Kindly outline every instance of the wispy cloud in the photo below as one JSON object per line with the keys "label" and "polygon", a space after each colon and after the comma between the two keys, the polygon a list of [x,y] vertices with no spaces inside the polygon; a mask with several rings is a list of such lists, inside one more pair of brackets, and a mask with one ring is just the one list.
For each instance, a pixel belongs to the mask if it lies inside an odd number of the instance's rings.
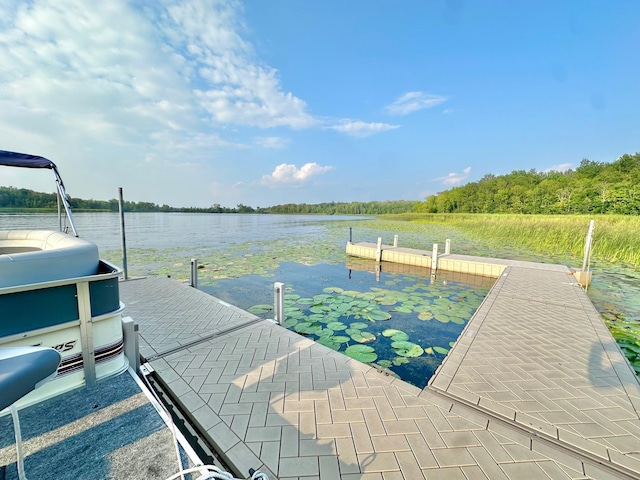
{"label": "wispy cloud", "polygon": [[386,112],[391,115],[406,115],[422,109],[434,107],[444,102],[448,99],[444,96],[428,94],[420,91],[416,91],[406,93],[397,99],[391,104],[384,108]]}
{"label": "wispy cloud", "polygon": [[436,181],[444,183],[446,185],[453,186],[459,184],[465,180],[469,177],[471,171],[471,167],[467,167],[460,173],[456,173],[454,172],[442,177],[437,177],[431,181]]}
{"label": "wispy cloud", "polygon": [[266,149],[285,149],[291,141],[287,138],[272,136],[268,137],[257,137],[254,139],[254,143],[259,146]]}
{"label": "wispy cloud", "polygon": [[560,172],[564,172],[572,168],[574,164],[570,163],[562,163],[564,164],[560,164],[554,165],[548,168],[543,170],[542,172],[547,173],[553,171]]}
{"label": "wispy cloud", "polygon": [[331,125],[325,128],[331,129],[356,137],[367,137],[382,132],[400,128],[400,125],[393,125],[385,123],[369,123],[357,120],[342,120],[339,124]]}
{"label": "wispy cloud", "polygon": [[290,164],[282,164],[277,166],[271,174],[263,176],[261,182],[263,185],[274,186],[300,186],[310,181],[314,177],[325,173],[335,168],[331,166],[322,166],[314,162],[315,163],[307,163],[298,169],[296,165]]}

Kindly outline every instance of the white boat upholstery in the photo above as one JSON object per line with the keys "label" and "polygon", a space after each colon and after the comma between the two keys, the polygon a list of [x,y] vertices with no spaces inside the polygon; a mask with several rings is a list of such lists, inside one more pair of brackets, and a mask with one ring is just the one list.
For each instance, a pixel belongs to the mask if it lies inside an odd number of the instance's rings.
{"label": "white boat upholstery", "polygon": [[87,241],[61,232],[42,230],[11,230],[9,231],[0,231],[0,288],[87,276],[96,274],[98,270],[99,258],[97,246]]}

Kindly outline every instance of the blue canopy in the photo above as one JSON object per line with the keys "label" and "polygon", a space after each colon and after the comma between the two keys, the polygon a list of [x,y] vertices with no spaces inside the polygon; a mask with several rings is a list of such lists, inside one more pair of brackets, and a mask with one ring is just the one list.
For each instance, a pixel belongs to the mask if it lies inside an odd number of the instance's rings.
{"label": "blue canopy", "polygon": [[75,236],[78,236],[73,219],[71,211],[71,207],[60,175],[56,166],[52,161],[40,156],[1,150],[0,151],[0,166],[7,166],[33,168],[47,168],[53,170],[56,180],[59,197],[62,201],[68,218]]}
{"label": "blue canopy", "polygon": [[43,157],[21,153],[0,150],[0,165],[33,168],[43,168],[56,169],[55,163]]}

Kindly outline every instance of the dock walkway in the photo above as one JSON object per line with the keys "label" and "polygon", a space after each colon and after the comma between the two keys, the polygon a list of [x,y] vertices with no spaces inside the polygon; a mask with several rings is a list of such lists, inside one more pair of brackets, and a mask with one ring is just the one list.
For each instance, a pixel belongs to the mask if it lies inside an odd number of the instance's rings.
{"label": "dock walkway", "polygon": [[[288,480],[551,479],[628,479],[640,477],[640,383],[586,295],[565,266],[499,261],[503,272],[424,391],[287,330],[178,282],[158,277],[121,282],[121,296],[127,307],[126,313],[139,323],[142,353],[221,454],[244,476],[250,467],[263,469],[273,479]],[[457,256],[457,260],[490,264],[492,259]]]}

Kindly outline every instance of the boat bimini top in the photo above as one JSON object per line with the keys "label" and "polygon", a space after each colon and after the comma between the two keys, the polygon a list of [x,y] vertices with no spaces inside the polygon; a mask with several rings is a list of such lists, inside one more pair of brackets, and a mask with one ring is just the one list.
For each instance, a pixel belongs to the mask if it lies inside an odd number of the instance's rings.
{"label": "boat bimini top", "polygon": [[[77,238],[78,234],[73,219],[70,204],[64,186],[62,179],[56,166],[52,161],[43,157],[39,156],[2,150],[0,150],[0,165],[7,166],[29,168],[47,168],[53,170],[57,186],[57,191],[59,216],[61,220],[60,203],[61,201],[73,232]],[[62,231],[62,224],[60,223],[60,228]]]}

